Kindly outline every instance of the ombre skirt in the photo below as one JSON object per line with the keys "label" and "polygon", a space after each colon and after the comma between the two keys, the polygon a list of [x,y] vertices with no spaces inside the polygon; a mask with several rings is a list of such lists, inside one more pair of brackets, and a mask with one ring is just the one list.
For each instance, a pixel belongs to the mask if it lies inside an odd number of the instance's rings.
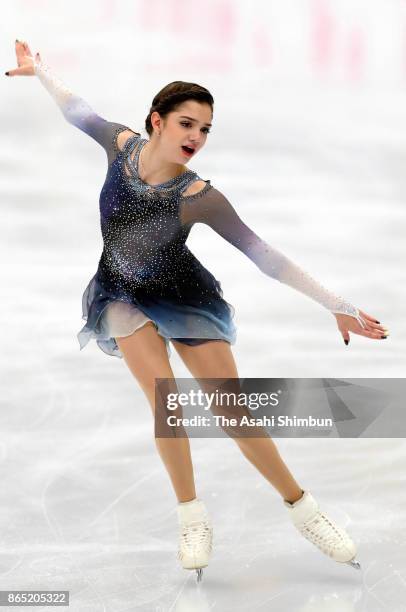
{"label": "ombre skirt", "polygon": [[236,328],[234,322],[234,307],[223,299],[219,282],[215,296],[211,295],[205,300],[192,303],[175,302],[156,296],[141,300],[127,294],[118,295],[108,292],[96,273],[84,291],[82,299],[82,318],[87,322],[77,335],[81,350],[93,337],[102,351],[111,356],[123,357],[114,338],[129,336],[148,322],[152,322],[158,333],[165,340],[168,356],[172,356],[169,341],[174,340],[192,346],[215,340],[224,340],[234,345],[236,339]]}

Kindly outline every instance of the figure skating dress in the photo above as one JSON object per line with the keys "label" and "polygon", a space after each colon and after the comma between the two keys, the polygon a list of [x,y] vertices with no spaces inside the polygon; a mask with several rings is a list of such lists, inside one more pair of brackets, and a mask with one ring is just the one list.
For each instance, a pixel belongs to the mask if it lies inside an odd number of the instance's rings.
{"label": "figure skating dress", "polygon": [[[81,350],[93,337],[101,349],[109,355],[122,357],[115,338],[129,335],[150,320],[164,340],[170,356],[169,340],[173,339],[191,345],[212,340],[224,340],[233,344],[236,338],[234,307],[224,299],[220,282],[203,266],[185,244],[194,223],[205,223],[246,255],[267,275],[304,293],[332,312],[352,315],[363,325],[357,308],[324,288],[288,258],[265,242],[242,221],[227,198],[206,179],[202,190],[192,195],[183,195],[189,186],[202,178],[191,169],[161,184],[148,185],[138,175],[138,160],[142,148],[148,141],[126,125],[105,120],[94,112],[85,101],[71,92],[42,61],[36,60],[34,65],[36,75],[57,103],[66,119],[98,142],[106,150],[108,166],[106,178],[100,194],[100,219],[103,247],[96,272],[85,289],[82,300],[82,314],[85,324],[77,335]],[[124,130],[127,137],[120,149],[116,138]]]}

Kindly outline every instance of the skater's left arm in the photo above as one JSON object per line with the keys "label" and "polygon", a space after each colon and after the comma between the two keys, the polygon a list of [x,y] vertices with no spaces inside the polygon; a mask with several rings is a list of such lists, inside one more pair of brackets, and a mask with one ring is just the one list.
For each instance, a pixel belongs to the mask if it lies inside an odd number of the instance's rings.
{"label": "skater's left arm", "polygon": [[371,338],[381,338],[385,328],[376,322],[375,318],[360,310],[342,298],[329,291],[282,253],[263,240],[243,222],[228,199],[213,186],[200,197],[192,198],[184,208],[184,220],[189,223],[200,222],[208,225],[227,241],[245,254],[248,258],[252,260],[263,273],[299,291],[319,303],[335,315],[339,329],[345,340],[349,340],[349,331]]}

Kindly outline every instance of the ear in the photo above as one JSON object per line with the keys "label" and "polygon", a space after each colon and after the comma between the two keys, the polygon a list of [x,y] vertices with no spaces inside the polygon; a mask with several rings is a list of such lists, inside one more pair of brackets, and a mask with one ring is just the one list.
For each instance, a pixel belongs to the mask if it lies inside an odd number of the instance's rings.
{"label": "ear", "polygon": [[158,112],[156,111],[154,111],[151,115],[151,125],[157,129],[157,130],[161,129],[162,125],[161,124],[162,120]]}

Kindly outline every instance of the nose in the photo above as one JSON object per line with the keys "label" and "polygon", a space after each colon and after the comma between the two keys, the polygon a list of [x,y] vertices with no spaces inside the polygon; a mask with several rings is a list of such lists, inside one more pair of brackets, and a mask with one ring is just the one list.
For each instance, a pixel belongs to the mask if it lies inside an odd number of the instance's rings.
{"label": "nose", "polygon": [[200,133],[196,133],[198,134],[192,134],[190,139],[191,143],[193,143],[197,145],[200,141]]}

